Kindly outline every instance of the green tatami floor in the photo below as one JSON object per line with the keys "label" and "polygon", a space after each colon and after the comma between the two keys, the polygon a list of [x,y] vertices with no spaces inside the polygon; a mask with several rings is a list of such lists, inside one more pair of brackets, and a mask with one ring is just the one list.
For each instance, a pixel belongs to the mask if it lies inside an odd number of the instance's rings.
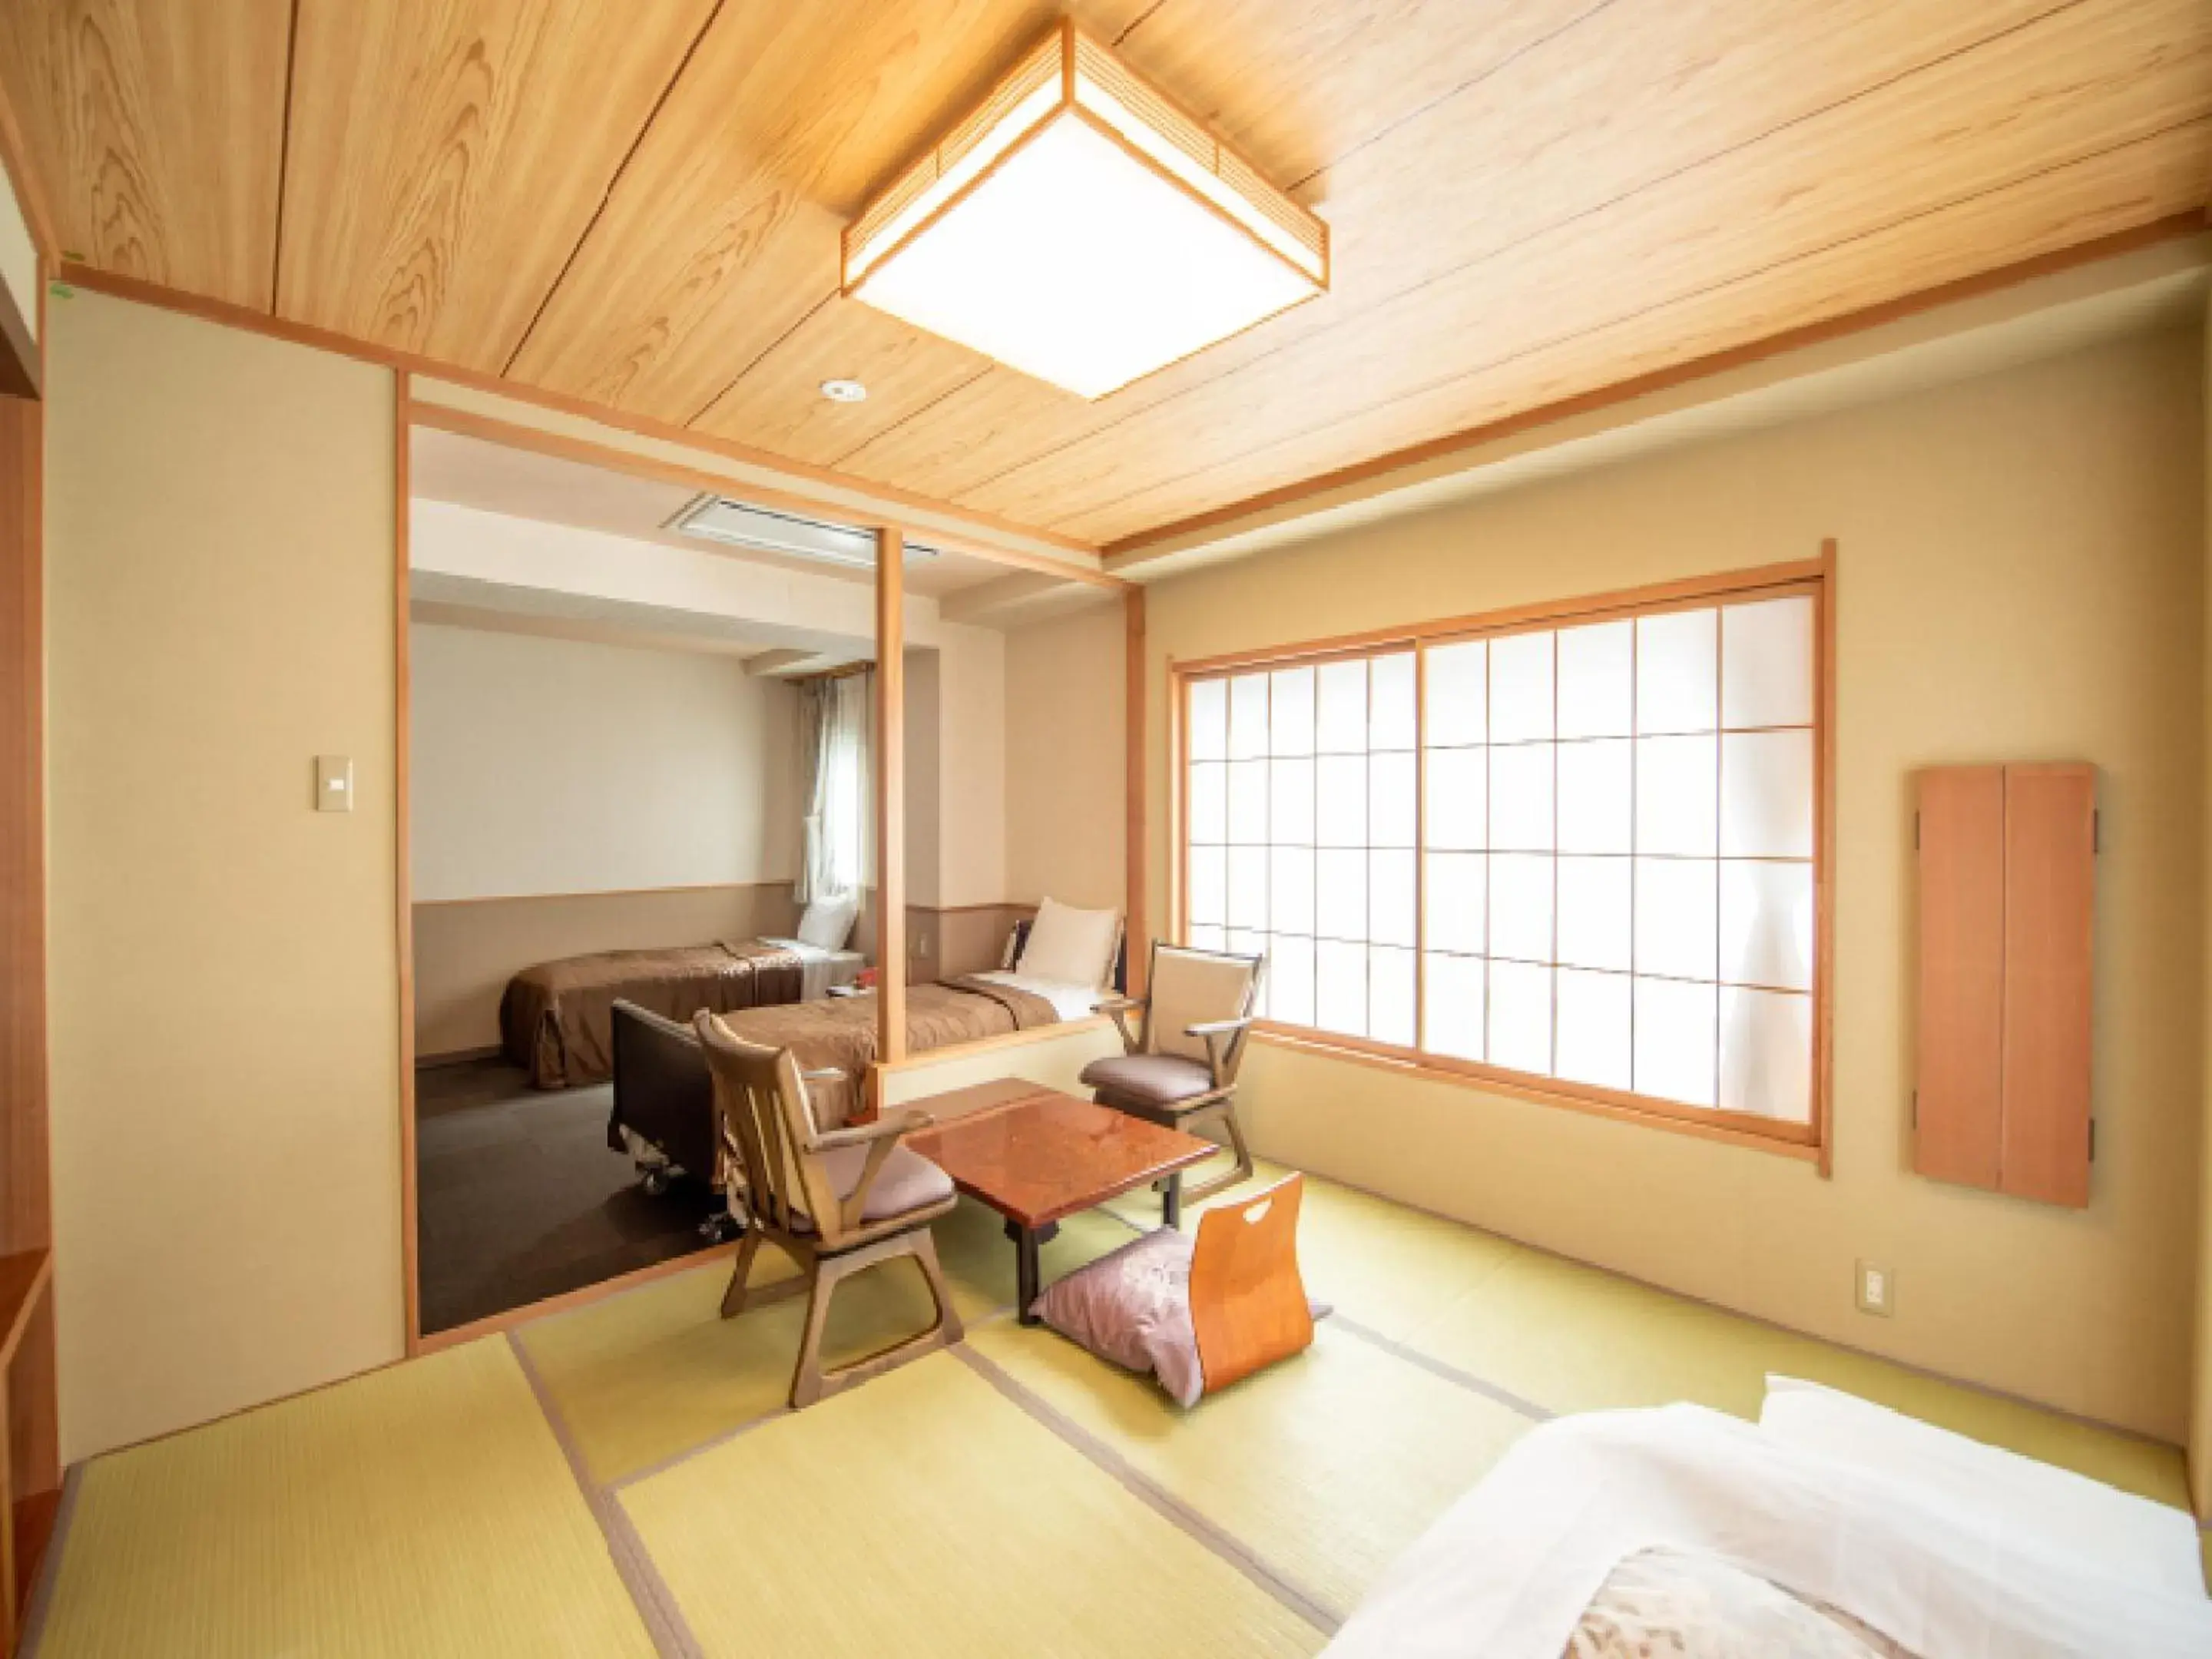
{"label": "green tatami floor", "polygon": [[[1814,1378],[2172,1504],[2185,1501],[2180,1453],[1779,1330],[1321,1181],[1309,1180],[1300,1242],[1309,1288],[1336,1308],[1308,1352],[1182,1413],[1152,1387],[1009,1317],[1013,1262],[996,1217],[968,1204],[939,1227],[939,1249],[969,1328],[969,1341],[797,1415],[783,1410],[801,1307],[789,1299],[719,1320],[726,1262],[714,1262],[464,1346],[92,1462],[78,1472],[37,1602],[29,1649],[47,1659],[150,1655],[1292,1655],[1316,1652],[1389,1561],[1535,1422],[1553,1414],[1684,1399],[1752,1416],[1770,1369]],[[903,1265],[841,1291],[831,1348],[863,1352],[927,1322],[927,1295]],[[1124,1242],[1151,1207],[1129,1200],[1069,1224],[1045,1255],[1048,1278]]]}

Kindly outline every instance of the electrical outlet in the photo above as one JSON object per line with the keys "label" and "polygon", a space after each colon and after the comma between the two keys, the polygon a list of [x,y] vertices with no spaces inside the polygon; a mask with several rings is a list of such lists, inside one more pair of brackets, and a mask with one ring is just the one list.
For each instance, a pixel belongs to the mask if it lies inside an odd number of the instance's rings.
{"label": "electrical outlet", "polygon": [[1862,1312],[1887,1317],[1893,1313],[1896,1291],[1894,1275],[1885,1267],[1862,1260],[1856,1263],[1856,1305]]}

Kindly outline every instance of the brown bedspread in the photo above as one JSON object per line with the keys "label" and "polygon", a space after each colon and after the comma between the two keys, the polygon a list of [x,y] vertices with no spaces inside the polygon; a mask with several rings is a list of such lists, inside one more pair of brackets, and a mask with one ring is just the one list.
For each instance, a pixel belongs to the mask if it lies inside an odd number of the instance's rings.
{"label": "brown bedspread", "polygon": [[[837,1068],[847,1074],[844,1081],[811,1085],[809,1093],[817,1127],[825,1131],[851,1121],[860,1107],[862,1085],[878,1053],[877,1000],[873,994],[848,997],[832,997],[782,1006],[757,1006],[731,1014],[724,1023],[740,1039],[769,1047],[791,1047],[803,1069]],[[910,986],[907,996],[907,1048],[909,1054],[1059,1022],[1050,1002],[1026,992],[967,977]]]}
{"label": "brown bedspread", "polygon": [[501,1013],[502,1045],[508,1060],[526,1070],[533,1087],[550,1089],[604,1082],[612,1073],[611,1004],[619,997],[672,1019],[687,1021],[702,1007],[720,1013],[797,1000],[802,991],[801,958],[788,949],[756,941],[591,954],[538,964],[514,977],[503,995]]}

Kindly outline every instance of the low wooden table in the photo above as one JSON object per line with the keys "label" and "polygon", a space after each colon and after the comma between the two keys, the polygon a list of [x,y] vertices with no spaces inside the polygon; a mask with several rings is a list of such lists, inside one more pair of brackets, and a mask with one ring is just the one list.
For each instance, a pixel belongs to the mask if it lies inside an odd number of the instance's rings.
{"label": "low wooden table", "polygon": [[[1216,1154],[1214,1143],[1176,1129],[1158,1126],[1053,1090],[1039,1088],[1027,1096],[984,1108],[908,1138],[903,1144],[942,1168],[958,1189],[1003,1215],[1017,1253],[1018,1316],[1024,1324],[1037,1323],[1030,1309],[1040,1291],[1040,1247],[1057,1234],[1059,1220],[1141,1187],[1149,1186]],[[927,1112],[932,1104],[927,1098],[907,1103]]]}

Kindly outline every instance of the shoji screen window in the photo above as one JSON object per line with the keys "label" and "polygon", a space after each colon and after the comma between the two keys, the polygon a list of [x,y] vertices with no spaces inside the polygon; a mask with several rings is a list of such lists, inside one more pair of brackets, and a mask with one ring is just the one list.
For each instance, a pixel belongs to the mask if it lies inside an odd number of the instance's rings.
{"label": "shoji screen window", "polygon": [[1267,1023],[1431,1066],[1642,1113],[1695,1119],[1723,1114],[1735,1129],[1808,1145],[1816,1139],[1820,789],[1820,579],[1815,577],[1645,605],[1619,597],[1528,623],[1441,624],[1383,647],[1260,664],[1197,665],[1186,678],[1187,830],[1183,918],[1191,943],[1267,952]]}
{"label": "shoji screen window", "polygon": [[1816,755],[1815,602],[1811,593],[1788,594],[1425,644],[1426,811],[1422,1043],[1431,1052],[1624,1096],[1810,1126],[1813,1116]]}
{"label": "shoji screen window", "polygon": [[1418,1042],[1417,679],[1415,652],[1409,648],[1199,679],[1189,685],[1187,935],[1194,946],[1267,953],[1261,1014],[1273,1023],[1411,1048]]}

